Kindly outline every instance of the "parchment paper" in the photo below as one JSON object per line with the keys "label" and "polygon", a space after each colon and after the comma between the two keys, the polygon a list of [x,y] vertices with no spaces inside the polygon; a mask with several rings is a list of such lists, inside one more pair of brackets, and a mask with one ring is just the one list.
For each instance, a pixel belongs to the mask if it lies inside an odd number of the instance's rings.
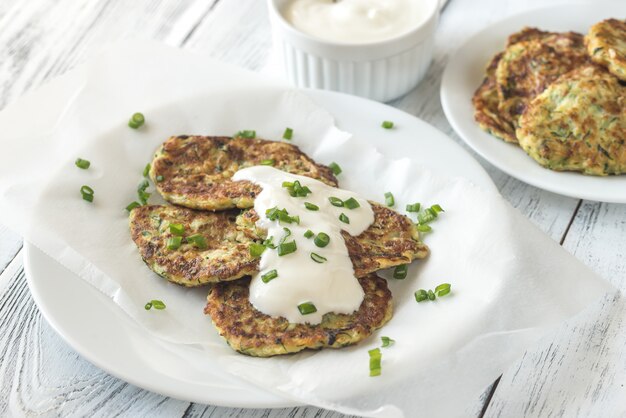
{"label": "parchment paper", "polygon": [[[555,243],[496,194],[485,192],[464,179],[442,177],[408,159],[392,160],[334,126],[332,116],[301,93],[248,72],[201,57],[152,44],[138,43],[108,48],[77,69],[0,113],[3,151],[0,155],[0,217],[29,241],[114,300],[122,310],[157,337],[218,355],[221,365],[235,375],[288,398],[349,413],[380,417],[463,416],[465,409],[526,347],[560,322],[577,313],[611,289],[608,285]],[[369,339],[354,347],[266,359],[249,358],[224,349],[225,345],[202,312],[207,289],[185,289],[168,283],[148,270],[130,239],[124,207],[135,198],[142,170],[159,144],[172,134],[230,135],[242,129],[255,129],[260,137],[280,138],[286,126],[294,128],[294,143],[321,163],[339,162],[344,171],[339,177],[341,186],[382,202],[384,192],[391,191],[401,212],[407,203],[440,204],[445,210],[424,239],[433,252],[428,259],[413,264],[405,281],[394,280],[384,271],[394,296],[395,315],[391,322]],[[369,378],[367,350],[380,346],[381,335],[392,337],[397,344],[383,350],[382,376]],[[443,282],[452,283],[452,294],[433,302],[416,303],[413,294],[419,288],[430,289]],[[145,113],[147,124],[137,131],[127,128],[128,116],[137,111]],[[168,305],[165,311],[144,311],[145,302],[159,298]],[[96,191],[93,205],[82,200],[79,190],[84,183]],[[77,156],[92,161],[90,170],[80,170],[73,165]]]}

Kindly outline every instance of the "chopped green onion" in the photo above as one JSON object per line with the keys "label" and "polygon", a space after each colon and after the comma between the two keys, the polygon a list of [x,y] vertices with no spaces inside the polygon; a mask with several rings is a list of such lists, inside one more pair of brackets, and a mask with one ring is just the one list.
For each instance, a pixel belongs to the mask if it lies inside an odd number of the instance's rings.
{"label": "chopped green onion", "polygon": [[395,200],[393,195],[391,192],[387,192],[384,194],[385,200],[385,202],[388,207],[393,207],[395,203]]}
{"label": "chopped green onion", "polygon": [[299,224],[300,220],[299,216],[289,216],[289,215],[286,209],[279,209],[276,207],[266,210],[266,216],[269,220],[273,221],[278,220],[279,222],[290,223],[288,224],[294,223]]}
{"label": "chopped green onion", "polygon": [[177,223],[171,223],[173,224],[169,224],[169,229],[172,234],[178,236],[183,236],[185,232],[185,228],[183,224]]}
{"label": "chopped green onion", "polygon": [[406,278],[408,270],[408,265],[404,264],[406,265],[402,265],[395,267],[393,274],[393,278],[396,279],[401,280]]}
{"label": "chopped green onion", "polygon": [[423,289],[419,289],[419,290],[415,292],[415,298],[418,303],[424,301],[428,299],[428,292]]}
{"label": "chopped green onion", "polygon": [[236,137],[240,137],[248,139],[252,139],[256,138],[256,131],[254,130],[244,130],[237,132],[234,136]]}
{"label": "chopped green onion", "polygon": [[151,306],[158,310],[162,310],[166,308],[166,306],[162,301],[158,300],[152,300],[150,303],[153,305]]}
{"label": "chopped green onion", "polygon": [[82,197],[82,199],[89,202],[93,202],[94,196],[94,192],[92,188],[86,185],[83,185],[80,190]]}
{"label": "chopped green onion", "polygon": [[167,248],[170,250],[177,250],[181,245],[182,241],[182,237],[180,236],[172,236],[174,237],[170,237],[167,243]]}
{"label": "chopped green onion", "polygon": [[274,166],[275,162],[275,160],[273,159],[265,159],[260,162],[260,165],[270,166]]}
{"label": "chopped green onion", "polygon": [[147,179],[144,179],[139,185],[137,189],[137,192],[140,203],[143,205],[147,204],[147,201],[151,195],[152,194],[145,191],[149,186],[149,183]]}
{"label": "chopped green onion", "polygon": [[75,162],[75,165],[80,168],[83,169],[88,169],[90,166],[90,161],[79,158],[77,158]]}
{"label": "chopped green onion", "polygon": [[283,139],[290,140],[292,139],[293,133],[293,129],[291,128],[286,128],[283,135]]}
{"label": "chopped green onion", "polygon": [[342,170],[340,166],[337,163],[333,162],[330,165],[329,163],[329,167],[335,176],[341,174]]}
{"label": "chopped green onion", "polygon": [[315,253],[311,253],[311,259],[316,262],[319,263],[323,263],[327,261],[327,259],[326,258]]}
{"label": "chopped green onion", "polygon": [[143,174],[143,177],[148,177],[151,168],[151,164],[149,162],[145,167],[142,174]]}
{"label": "chopped green onion", "polygon": [[280,241],[279,244],[283,244],[286,240],[286,239],[292,235],[292,234],[291,230],[287,228],[283,228],[285,234]]}
{"label": "chopped green onion", "polygon": [[434,204],[436,205],[432,205],[430,209],[434,211],[436,213],[444,212],[444,211],[439,204]]}
{"label": "chopped green onion", "polygon": [[334,206],[339,207],[343,207],[343,203],[344,204],[342,200],[336,197],[329,197],[328,199],[330,203]]}
{"label": "chopped green onion", "polygon": [[385,129],[392,129],[394,125],[395,124],[391,121],[385,121],[382,123],[382,127]]}
{"label": "chopped green onion", "polygon": [[298,309],[299,311],[302,315],[306,315],[317,312],[317,310],[315,306],[312,302],[306,302],[298,305]]}
{"label": "chopped green onion", "polygon": [[306,209],[313,211],[318,211],[320,207],[312,203],[306,202],[305,201],[304,205]]}
{"label": "chopped green onion", "polygon": [[451,289],[451,285],[447,283],[444,283],[439,285],[435,288],[434,293],[439,297],[445,296],[446,295],[450,293]]}
{"label": "chopped green onion", "polygon": [[360,205],[356,199],[352,197],[347,200],[343,202],[343,206],[351,210],[360,207]]}
{"label": "chopped green onion", "polygon": [[423,225],[428,223],[436,219],[437,215],[434,211],[429,208],[426,208],[418,214],[418,220],[419,224]]}
{"label": "chopped green onion", "polygon": [[138,112],[132,115],[128,123],[128,126],[134,129],[137,129],[142,126],[145,122],[145,118],[143,114]]}
{"label": "chopped green onion", "polygon": [[278,274],[276,269],[274,269],[261,276],[263,283],[267,283],[274,279],[278,277]]}
{"label": "chopped green onion", "polygon": [[379,376],[381,373],[381,366],[382,354],[379,348],[368,350],[369,358],[369,368],[371,377],[375,376]]}
{"label": "chopped green onion", "polygon": [[159,176],[156,176],[156,181],[158,182],[162,182],[164,179],[165,178],[161,175],[157,175]]}
{"label": "chopped green onion", "polygon": [[413,204],[408,204],[406,207],[406,211],[409,212],[419,212],[421,207],[421,204],[419,203],[415,203]]}
{"label": "chopped green onion", "polygon": [[130,212],[135,208],[141,206],[141,204],[135,201],[134,201],[127,205],[128,206],[124,209],[127,210],[129,212]]}
{"label": "chopped green onion", "polygon": [[282,187],[287,189],[288,193],[293,197],[305,197],[312,192],[307,186],[302,186],[300,182],[296,180],[297,181],[291,182],[283,182]]}
{"label": "chopped green onion", "polygon": [[191,236],[187,237],[187,242],[191,243],[192,244],[196,247],[201,250],[207,249],[208,247],[205,237],[199,234],[196,234]]}
{"label": "chopped green onion", "polygon": [[395,342],[396,341],[386,336],[382,336],[381,338],[382,342],[382,347],[388,347],[394,344]]}
{"label": "chopped green onion", "polygon": [[432,301],[436,299],[436,295],[435,294],[432,290],[428,290],[428,299]]}
{"label": "chopped green onion", "polygon": [[145,304],[144,307],[145,310],[150,310],[152,308],[152,304],[153,303],[149,302]]}
{"label": "chopped green onion", "polygon": [[276,245],[273,242],[273,237],[270,237],[263,241],[263,245],[268,248],[272,249],[276,249]]}
{"label": "chopped green onion", "polygon": [[343,213],[341,213],[339,217],[339,220],[344,223],[349,224],[350,222],[349,218]]}
{"label": "chopped green onion", "polygon": [[318,247],[322,248],[326,247],[329,243],[330,239],[329,235],[323,232],[319,232],[321,233],[318,233],[314,240],[314,244]]}
{"label": "chopped green onion", "polygon": [[297,246],[295,241],[279,244],[277,248],[278,256],[282,256],[287,255],[293,253],[297,250]]}
{"label": "chopped green onion", "polygon": [[415,226],[419,232],[428,232],[432,231],[432,227],[426,224],[420,224]]}
{"label": "chopped green onion", "polygon": [[251,243],[249,249],[250,255],[253,257],[260,257],[267,247],[265,245],[257,243]]}
{"label": "chopped green onion", "polygon": [[312,237],[314,234],[314,232],[310,230],[308,230],[304,233],[304,237],[308,239]]}

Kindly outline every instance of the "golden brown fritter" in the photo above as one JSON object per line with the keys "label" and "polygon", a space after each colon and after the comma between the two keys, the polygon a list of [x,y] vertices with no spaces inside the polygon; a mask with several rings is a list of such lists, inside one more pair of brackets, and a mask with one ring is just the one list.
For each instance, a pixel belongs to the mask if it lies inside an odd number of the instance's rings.
{"label": "golden brown fritter", "polygon": [[618,79],[602,67],[590,64],[573,71],[561,77],[532,101],[520,119],[520,126],[517,132],[521,147],[542,166],[555,170],[579,171],[591,175],[626,174],[626,87],[620,84]]}
{"label": "golden brown fritter", "polygon": [[[251,241],[236,225],[237,211],[228,211],[215,213],[198,211],[179,207],[151,205],[138,207],[132,210],[129,221],[132,239],[136,244],[143,259],[150,269],[170,281],[189,287],[210,283],[237,279],[255,273],[258,269],[258,260],[251,257],[249,253],[249,245]],[[174,236],[170,230],[170,224],[181,224],[184,228],[184,237],[200,234],[204,237],[207,244],[207,249],[200,249],[183,239],[180,247],[176,250],[168,249],[168,241]]]}
{"label": "golden brown fritter", "polygon": [[[250,243],[260,243],[267,237],[265,232],[256,230],[254,223],[257,219],[255,210],[249,210],[238,217],[236,212],[206,212],[171,206],[141,206],[131,212],[130,221],[131,235],[148,267],[170,281],[186,286],[194,286],[237,279],[257,272],[259,260],[250,257]],[[375,216],[373,224],[356,238],[342,232],[357,276],[362,277],[381,269],[409,263],[418,258],[425,258],[428,254],[428,247],[419,241],[418,233],[408,218],[380,205],[373,205]],[[200,250],[184,240],[180,248],[173,250],[167,247],[171,235],[169,224],[183,224],[185,231],[184,237],[200,233],[205,237],[208,246],[207,250]]]}
{"label": "golden brown fritter", "polygon": [[[420,241],[419,233],[409,218],[375,202],[370,202],[374,215],[374,221],[370,227],[362,233],[355,237],[342,230],[342,234],[357,277],[362,277],[379,270],[410,263],[416,259],[425,258],[429,252],[428,247]],[[243,213],[237,221],[242,228],[250,231],[249,236],[256,236],[262,239],[267,238],[267,232],[256,228],[255,223],[259,217],[253,209]]]}
{"label": "golden brown fritter", "polygon": [[231,177],[240,169],[271,161],[275,168],[294,174],[307,176],[336,187],[337,181],[329,167],[317,164],[295,146],[287,143],[255,139],[180,135],[169,138],[156,152],[151,168],[150,175],[160,194],[169,202],[194,209],[217,210],[252,207],[254,199],[261,191],[261,187],[247,181],[232,181]]}
{"label": "golden brown fritter", "polygon": [[604,66],[614,75],[622,80],[626,81],[626,20],[607,19],[592,26],[589,31],[585,39],[588,52],[594,62]]}
{"label": "golden brown fritter", "polygon": [[[489,133],[510,143],[517,143],[517,139],[515,136],[515,129],[510,121],[501,116],[499,108],[500,101],[496,81],[496,69],[504,52],[500,52],[493,57],[487,66],[485,78],[474,94],[472,101],[475,110],[474,117],[476,121],[482,129]],[[507,46],[520,42],[535,39],[541,39],[550,33],[533,28],[526,27],[520,31],[510,35],[507,42]]]}
{"label": "golden brown fritter", "polygon": [[551,33],[538,38],[515,43],[507,47],[497,67],[495,74],[499,100],[499,113],[501,117],[517,127],[519,117],[524,111],[529,102],[560,76],[585,64],[588,60],[583,36],[573,32],[566,33]]}
{"label": "golden brown fritter", "polygon": [[391,294],[384,279],[372,274],[359,280],[365,294],[360,308],[353,314],[340,314],[328,313],[324,315],[321,323],[316,325],[291,323],[285,318],[268,316],[255,309],[249,300],[249,279],[217,284],[211,287],[204,312],[210,316],[219,333],[235,351],[251,356],[264,357],[298,352],[306,349],[339,348],[355,344],[366,338],[391,319],[393,310]]}

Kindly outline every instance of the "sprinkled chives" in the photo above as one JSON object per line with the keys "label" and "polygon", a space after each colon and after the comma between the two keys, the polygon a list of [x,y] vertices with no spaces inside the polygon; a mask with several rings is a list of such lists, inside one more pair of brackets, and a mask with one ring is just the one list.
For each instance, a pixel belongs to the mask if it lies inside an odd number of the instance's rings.
{"label": "sprinkled chives", "polygon": [[343,207],[343,202],[341,199],[332,196],[328,198],[329,202],[334,206],[339,207]]}
{"label": "sprinkled chives", "polygon": [[344,223],[349,224],[350,222],[349,218],[343,213],[341,213],[339,217],[339,220]]}
{"label": "sprinkled chives", "polygon": [[276,269],[275,269],[266,273],[261,276],[261,281],[262,279],[263,283],[267,283],[274,279],[278,277],[278,274]]}
{"label": "sprinkled chives", "polygon": [[162,182],[164,179],[165,178],[161,175],[157,175],[159,176],[156,176],[156,181],[158,182]]}
{"label": "sprinkled chives", "polygon": [[310,230],[308,230],[304,233],[304,237],[308,239],[314,236],[314,232]]}
{"label": "sprinkled chives", "polygon": [[360,205],[356,199],[352,197],[347,200],[343,202],[343,206],[349,209],[355,209],[360,207]]}
{"label": "sprinkled chives", "polygon": [[254,130],[243,130],[238,132],[233,136],[235,137],[239,137],[247,139],[252,139],[256,138],[256,131]]}
{"label": "sprinkled chives", "polygon": [[382,127],[385,129],[392,129],[394,127],[394,123],[391,121],[383,121],[382,123]]}
{"label": "sprinkled chives", "polygon": [[319,232],[321,233],[318,233],[314,240],[314,244],[318,247],[322,248],[327,246],[330,240],[330,239],[329,235],[323,232]]}
{"label": "sprinkled chives", "polygon": [[145,122],[145,118],[143,114],[138,112],[133,114],[128,122],[128,126],[134,129],[137,129],[142,126]]}
{"label": "sprinkled chives", "polygon": [[419,212],[421,205],[420,203],[416,203],[412,204],[408,204],[406,207],[406,211],[409,212]]}
{"label": "sprinkled chives", "polygon": [[386,336],[382,336],[381,338],[382,342],[382,347],[388,347],[394,344],[395,342],[396,341]]}
{"label": "sprinkled chives", "polygon": [[406,278],[408,270],[408,265],[404,264],[406,265],[402,265],[395,267],[393,274],[393,278],[396,279],[401,280]]}
{"label": "sprinkled chives", "polygon": [[270,166],[274,166],[275,162],[275,160],[273,159],[265,159],[260,162],[260,165]]}
{"label": "sprinkled chives", "polygon": [[306,209],[313,211],[318,211],[320,207],[314,204],[309,202],[305,202],[304,205]]}
{"label": "sprinkled chives", "polygon": [[187,242],[191,243],[192,244],[196,247],[201,250],[207,249],[208,247],[205,237],[199,234],[196,234],[191,236],[187,237]]}
{"label": "sprinkled chives", "polygon": [[175,223],[171,223],[173,224],[169,224],[169,229],[172,234],[178,236],[183,236],[185,232],[185,228],[183,224]]}
{"label": "sprinkled chives", "polygon": [[283,139],[290,140],[292,139],[293,133],[293,129],[291,128],[286,128],[283,135]]}
{"label": "sprinkled chives", "polygon": [[280,244],[279,244],[277,248],[278,256],[284,256],[293,253],[297,250],[297,246],[295,241],[290,241],[292,242],[288,242]]}
{"label": "sprinkled chives", "polygon": [[84,159],[78,158],[77,158],[75,162],[75,165],[80,168],[83,169],[88,169],[90,166],[90,161]]}
{"label": "sprinkled chives", "polygon": [[145,167],[142,174],[143,174],[143,177],[148,177],[151,168],[151,164],[149,162]]}
{"label": "sprinkled chives", "polygon": [[299,311],[302,315],[306,315],[311,314],[317,312],[317,308],[315,306],[312,302],[306,302],[298,305],[298,309]]}
{"label": "sprinkled chives", "polygon": [[437,286],[434,291],[432,290],[428,290],[420,289],[415,292],[415,298],[418,303],[427,300],[434,301],[438,297],[442,297],[449,294],[451,291],[451,284],[447,283],[444,283]]}
{"label": "sprinkled chives", "polygon": [[177,250],[181,245],[182,241],[182,237],[180,236],[172,236],[174,237],[170,237],[167,243],[167,248],[170,250]]}
{"label": "sprinkled chives", "polygon": [[310,257],[311,257],[312,260],[318,263],[323,263],[327,261],[328,260],[324,257],[316,253],[311,253]]}
{"label": "sprinkled chives", "polygon": [[385,202],[388,207],[393,207],[395,204],[395,200],[393,195],[391,192],[387,192],[384,194],[385,200]]}
{"label": "sprinkled chives", "polygon": [[94,190],[90,187],[86,185],[84,185],[80,188],[80,192],[84,201],[93,202],[94,196]]}
{"label": "sprinkled chives", "polygon": [[166,307],[165,303],[160,300],[152,300],[144,305],[145,310],[149,310],[152,308],[159,310],[162,310],[166,308]]}
{"label": "sprinkled chives", "polygon": [[382,354],[379,348],[368,350],[369,358],[369,368],[371,377],[375,376],[379,376],[381,373],[381,366]]}
{"label": "sprinkled chives", "polygon": [[340,166],[337,163],[333,162],[330,165],[329,163],[329,167],[335,176],[341,174],[342,170]]}
{"label": "sprinkled chives", "polygon": [[262,244],[256,243],[251,243],[249,249],[250,255],[253,257],[260,257],[265,250],[266,246]]}
{"label": "sprinkled chives", "polygon": [[130,212],[135,208],[141,206],[141,204],[135,201],[134,201],[127,205],[125,209],[125,210],[129,212]]}

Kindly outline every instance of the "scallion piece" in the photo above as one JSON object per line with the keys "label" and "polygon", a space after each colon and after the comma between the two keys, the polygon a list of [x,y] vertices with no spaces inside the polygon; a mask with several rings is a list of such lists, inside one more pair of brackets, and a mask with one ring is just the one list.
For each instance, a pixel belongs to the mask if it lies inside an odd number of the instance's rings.
{"label": "scallion piece", "polygon": [[304,237],[308,239],[314,236],[314,232],[310,230],[308,230],[304,233]]}
{"label": "scallion piece", "polygon": [[434,211],[436,213],[445,212],[439,204],[434,204],[436,205],[432,205],[430,209]]}
{"label": "scallion piece", "polygon": [[279,222],[290,223],[294,223],[299,224],[300,220],[299,216],[289,216],[289,215],[286,209],[279,209],[276,207],[266,210],[266,216],[269,220],[273,221],[278,220]]}
{"label": "scallion piece", "polygon": [[324,257],[316,253],[311,253],[310,257],[311,257],[312,260],[318,263],[323,263],[327,261],[328,260]]}
{"label": "scallion piece", "polygon": [[182,237],[180,236],[172,236],[174,237],[170,237],[167,243],[167,248],[170,250],[176,250],[180,248],[182,241]]}
{"label": "scallion piece", "polygon": [[176,236],[183,236],[185,233],[185,228],[183,224],[177,223],[171,223],[173,224],[169,224],[169,229],[172,234]]}
{"label": "scallion piece", "polygon": [[380,348],[376,348],[368,351],[369,357],[369,368],[371,377],[375,376],[379,376],[381,373],[381,366],[382,354]]}
{"label": "scallion piece", "polygon": [[387,192],[384,194],[385,200],[385,202],[388,207],[393,207],[395,204],[395,200],[393,195],[391,192]]}
{"label": "scallion piece", "polygon": [[406,278],[408,270],[408,265],[404,264],[406,265],[402,265],[395,267],[393,274],[393,278],[395,279],[402,280]]}
{"label": "scallion piece", "polygon": [[81,196],[82,194],[82,199],[89,202],[93,202],[94,196],[94,190],[90,187],[86,185],[83,185],[80,190]]}
{"label": "scallion piece", "polygon": [[273,242],[273,237],[269,237],[263,241],[263,245],[268,248],[272,249],[276,249],[276,245]]}
{"label": "scallion piece", "polygon": [[284,243],[278,245],[277,250],[278,256],[284,256],[293,253],[297,250],[297,246],[295,241],[293,241]]}
{"label": "scallion piece", "polygon": [[329,167],[335,176],[341,174],[342,170],[340,166],[335,162],[331,162],[333,163],[329,164]]}
{"label": "scallion piece", "polygon": [[159,176],[156,176],[156,181],[158,182],[162,182],[164,179],[165,178],[161,175],[157,175]]}
{"label": "scallion piece", "polygon": [[266,246],[262,244],[256,243],[251,243],[249,249],[250,255],[255,258],[260,257],[265,250]]}
{"label": "scallion piece", "polygon": [[142,126],[145,122],[145,118],[143,114],[138,112],[133,114],[128,122],[128,126],[134,129],[137,129]]}
{"label": "scallion piece", "polygon": [[195,246],[196,247],[201,250],[204,250],[208,248],[208,245],[206,241],[205,237],[199,234],[195,234],[186,238],[188,242]]}
{"label": "scallion piece", "polygon": [[451,284],[448,283],[444,283],[439,285],[435,288],[434,293],[439,297],[441,297],[446,295],[450,293],[451,289]]}
{"label": "scallion piece", "polygon": [[436,299],[436,295],[435,294],[432,290],[428,290],[427,295],[428,295],[428,299],[431,301],[435,300]]}
{"label": "scallion piece", "polygon": [[349,224],[350,222],[349,217],[343,213],[341,213],[339,217],[339,220],[344,223]]}
{"label": "scallion piece", "polygon": [[415,292],[415,296],[416,302],[418,302],[419,303],[428,299],[428,292],[423,289],[419,289],[419,290]]}
{"label": "scallion piece", "polygon": [[152,304],[153,303],[149,302],[145,304],[144,307],[145,310],[150,310],[152,308]]}
{"label": "scallion piece", "polygon": [[135,208],[141,206],[141,204],[139,202],[133,201],[124,209],[129,212],[130,212]]}
{"label": "scallion piece", "polygon": [[381,338],[382,342],[382,347],[388,347],[394,344],[395,342],[396,341],[386,336],[382,336]]}
{"label": "scallion piece", "polygon": [[343,205],[344,207],[352,210],[360,207],[360,205],[356,199],[352,197],[343,202]]}
{"label": "scallion piece", "polygon": [[82,194],[82,199],[89,202],[93,202],[94,196],[93,194]]}
{"label": "scallion piece", "polygon": [[382,127],[385,129],[392,129],[394,127],[394,123],[391,121],[383,121],[382,123]]}
{"label": "scallion piece", "polygon": [[256,131],[254,130],[243,130],[238,132],[233,136],[235,137],[239,137],[248,139],[252,139],[256,138]]}
{"label": "scallion piece", "polygon": [[283,244],[286,240],[286,239],[292,235],[292,233],[290,229],[288,228],[283,228],[285,234],[281,239],[279,243],[279,244]]}
{"label": "scallion piece", "polygon": [[90,166],[90,161],[81,158],[77,158],[75,162],[75,165],[80,168],[83,169],[88,169]]}
{"label": "scallion piece", "polygon": [[273,159],[265,159],[260,162],[260,165],[270,166],[274,166],[275,162],[275,160]]}
{"label": "scallion piece", "polygon": [[413,204],[408,204],[406,207],[406,211],[409,212],[419,212],[421,207],[421,204],[419,203],[415,203]]}
{"label": "scallion piece", "polygon": [[158,310],[162,310],[166,308],[166,305],[160,300],[153,300],[150,302],[152,305],[152,307]]}
{"label": "scallion piece", "polygon": [[329,243],[330,239],[329,235],[323,232],[319,232],[321,233],[318,233],[314,240],[314,244],[318,247],[322,248],[326,247]]}
{"label": "scallion piece", "polygon": [[437,213],[430,208],[426,208],[418,214],[418,221],[420,225],[424,225],[427,224],[437,218]]}
{"label": "scallion piece", "polygon": [[317,312],[317,308],[315,306],[312,302],[306,302],[298,305],[298,309],[299,311],[302,315],[306,315],[311,314]]}
{"label": "scallion piece", "polygon": [[288,127],[284,130],[283,139],[290,140],[292,139],[293,133],[293,129]]}
{"label": "scallion piece", "polygon": [[147,204],[148,199],[151,195],[152,194],[145,191],[149,187],[149,183],[147,179],[144,179],[139,185],[137,189],[137,192],[140,203],[143,205]]}
{"label": "scallion piece", "polygon": [[432,227],[426,224],[420,224],[416,226],[416,227],[419,232],[428,232],[432,231]]}
{"label": "scallion piece", "polygon": [[334,206],[339,207],[343,207],[343,201],[340,199],[336,197],[332,197],[332,196],[328,198],[329,202]]}
{"label": "scallion piece", "polygon": [[320,207],[314,204],[309,202],[305,202],[304,205],[306,209],[313,211],[318,211]]}
{"label": "scallion piece", "polygon": [[275,269],[266,273],[261,276],[261,281],[262,279],[263,283],[267,283],[274,279],[278,277],[278,274],[276,269]]}
{"label": "scallion piece", "polygon": [[151,168],[151,164],[149,162],[145,167],[142,174],[143,174],[143,177],[148,177]]}

